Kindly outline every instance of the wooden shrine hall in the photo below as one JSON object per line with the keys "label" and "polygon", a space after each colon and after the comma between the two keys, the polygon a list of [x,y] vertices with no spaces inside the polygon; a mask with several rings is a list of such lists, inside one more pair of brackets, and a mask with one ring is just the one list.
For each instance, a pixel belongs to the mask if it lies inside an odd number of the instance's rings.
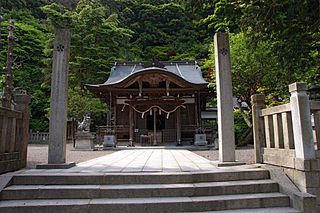
{"label": "wooden shrine hall", "polygon": [[90,92],[106,102],[110,109],[107,114],[107,124],[98,128],[99,135],[115,135],[118,142],[126,142],[130,145],[136,143],[154,145],[176,145],[189,144],[193,139],[195,134],[201,129],[201,112],[206,109],[206,102],[213,90],[208,87],[208,83],[203,79],[200,68],[195,61],[171,61],[161,62],[154,60],[151,62],[115,62],[115,66],[111,70],[109,79],[104,84],[90,85],[86,85]]}

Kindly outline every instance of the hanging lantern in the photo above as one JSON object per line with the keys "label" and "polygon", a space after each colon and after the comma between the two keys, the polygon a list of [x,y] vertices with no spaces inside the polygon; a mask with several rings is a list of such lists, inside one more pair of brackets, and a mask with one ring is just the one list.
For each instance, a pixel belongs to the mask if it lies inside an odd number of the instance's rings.
{"label": "hanging lantern", "polygon": [[150,115],[152,115],[152,108],[150,111]]}

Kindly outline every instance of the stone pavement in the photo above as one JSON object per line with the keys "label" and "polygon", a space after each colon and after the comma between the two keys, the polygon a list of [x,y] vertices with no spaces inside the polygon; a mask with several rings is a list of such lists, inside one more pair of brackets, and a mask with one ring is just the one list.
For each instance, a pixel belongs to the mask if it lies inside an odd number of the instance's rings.
{"label": "stone pavement", "polygon": [[181,149],[135,149],[131,150],[124,150],[120,151],[77,164],[76,166],[69,169],[40,169],[22,170],[17,173],[37,173],[42,172],[47,173],[56,172],[79,173],[93,173],[126,172],[130,173],[135,172],[191,172],[212,171],[218,169],[208,160],[190,151]]}

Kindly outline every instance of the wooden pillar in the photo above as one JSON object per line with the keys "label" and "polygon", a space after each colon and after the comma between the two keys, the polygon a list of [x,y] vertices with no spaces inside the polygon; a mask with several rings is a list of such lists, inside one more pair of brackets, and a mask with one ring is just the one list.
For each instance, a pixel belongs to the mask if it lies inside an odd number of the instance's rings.
{"label": "wooden pillar", "polygon": [[180,107],[179,107],[176,112],[177,112],[176,120],[177,122],[177,145],[182,145],[181,142],[181,126],[180,111]]}
{"label": "wooden pillar", "polygon": [[198,110],[199,112],[198,108],[197,99],[195,96],[195,101],[194,105],[195,111],[195,121],[197,128],[199,128],[198,117]]}
{"label": "wooden pillar", "polygon": [[111,109],[110,111],[111,105],[110,107],[106,114],[106,124],[107,126],[111,126]]}
{"label": "wooden pillar", "polygon": [[[109,109],[108,114],[109,120],[107,124],[111,129],[112,123],[112,110],[111,112],[113,102],[112,99],[112,94],[110,90],[109,95]],[[115,101],[114,101],[115,103],[117,102]],[[115,106],[117,105],[115,104],[114,104]]]}
{"label": "wooden pillar", "polygon": [[129,107],[129,146],[133,146],[133,126],[132,113],[132,109],[133,108]]}
{"label": "wooden pillar", "polygon": [[113,99],[113,110],[114,108],[113,114],[114,120],[112,124],[112,114],[111,117],[111,125],[113,125],[113,128],[116,135],[117,118],[117,114],[118,108],[116,107],[118,107],[117,103],[117,99],[115,96]]}
{"label": "wooden pillar", "polygon": [[[198,119],[197,117],[199,124],[200,131],[202,128],[201,115],[201,102],[200,91],[198,91],[198,102],[197,100],[198,108]],[[202,132],[198,132],[200,133]]]}
{"label": "wooden pillar", "polygon": [[153,141],[153,145],[157,145],[156,132],[156,109],[155,107],[153,111],[154,115],[154,132]]}

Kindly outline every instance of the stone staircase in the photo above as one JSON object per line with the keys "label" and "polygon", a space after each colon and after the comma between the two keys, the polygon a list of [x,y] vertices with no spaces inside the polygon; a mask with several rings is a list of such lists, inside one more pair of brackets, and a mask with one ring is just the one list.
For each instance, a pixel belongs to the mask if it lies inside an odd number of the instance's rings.
{"label": "stone staircase", "polygon": [[28,174],[15,174],[10,183],[0,194],[0,212],[12,213],[19,212],[59,213],[70,212],[80,213],[85,212],[97,213],[102,212],[202,212],[210,211],[219,212],[300,212],[289,207],[289,197],[278,192],[278,184],[270,180],[268,171],[261,169],[250,169],[234,170],[226,169],[222,171],[193,173],[189,172],[179,173],[67,173],[54,174],[50,173]]}

